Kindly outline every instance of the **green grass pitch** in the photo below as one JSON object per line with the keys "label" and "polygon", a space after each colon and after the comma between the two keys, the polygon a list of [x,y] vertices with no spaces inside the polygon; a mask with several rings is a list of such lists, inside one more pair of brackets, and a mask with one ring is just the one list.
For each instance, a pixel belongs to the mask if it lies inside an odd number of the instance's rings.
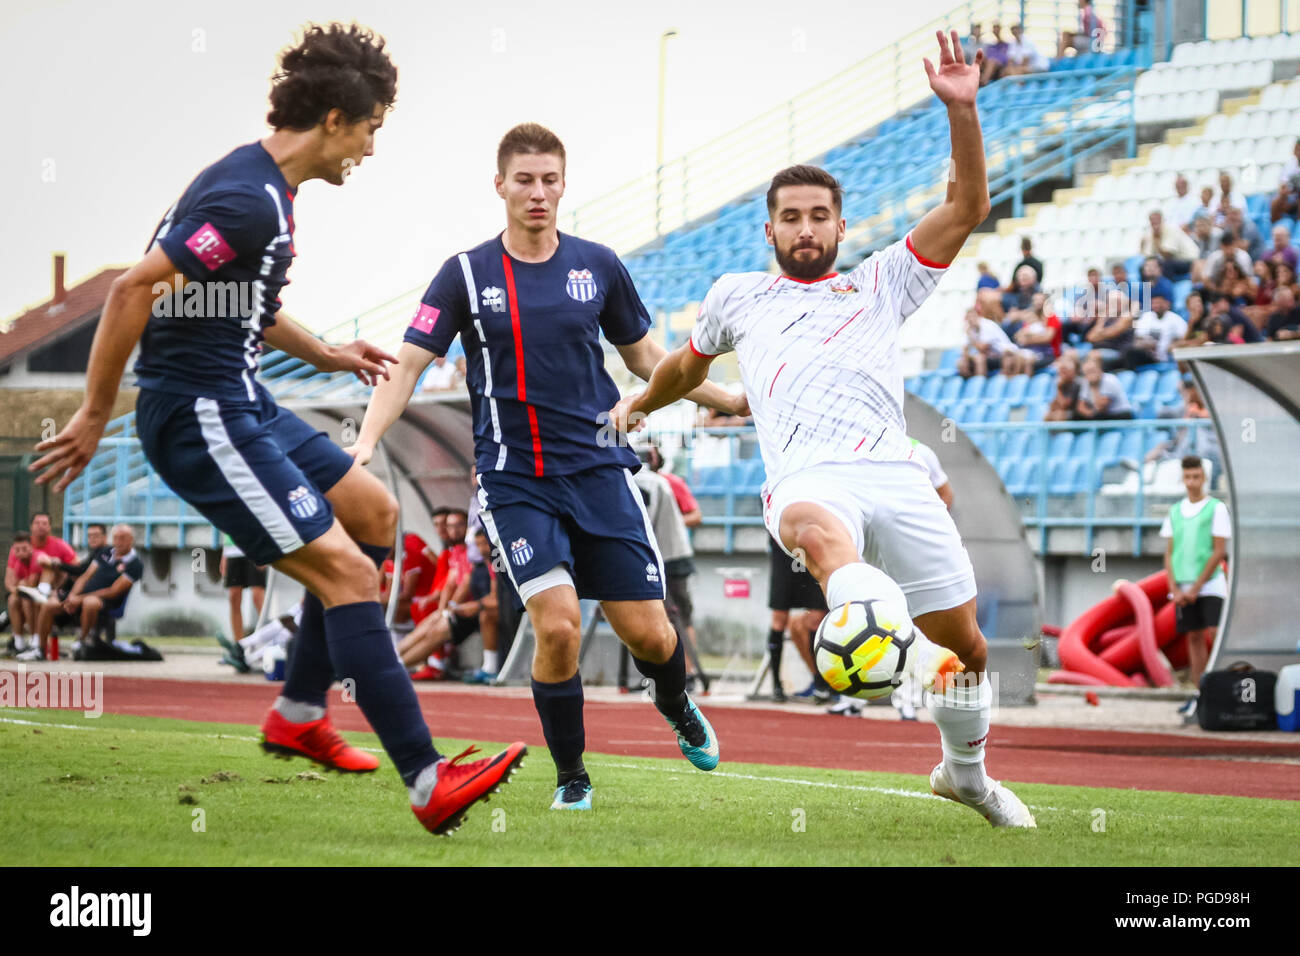
{"label": "green grass pitch", "polygon": [[[1295,802],[1030,784],[1014,786],[1039,820],[1035,831],[997,831],[966,808],[933,797],[920,776],[725,763],[713,775],[696,771],[683,761],[588,754],[596,808],[590,813],[552,812],[553,770],[547,754],[534,749],[511,785],[471,811],[463,828],[447,839],[425,834],[409,811],[404,789],[386,758],[376,775],[317,774],[306,760],[278,761],[261,753],[253,727],[110,715],[91,720],[71,711],[4,710],[0,717],[0,861],[8,865],[712,865],[1202,865],[1208,861],[1227,866],[1294,864]],[[372,734],[348,734],[358,746],[378,747]]]}

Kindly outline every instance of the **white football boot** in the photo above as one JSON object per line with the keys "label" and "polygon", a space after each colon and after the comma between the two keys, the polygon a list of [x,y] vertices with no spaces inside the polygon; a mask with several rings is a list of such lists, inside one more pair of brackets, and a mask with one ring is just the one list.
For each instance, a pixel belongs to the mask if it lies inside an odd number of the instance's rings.
{"label": "white football boot", "polygon": [[1036,822],[1031,812],[1018,797],[996,780],[989,779],[990,789],[978,800],[962,798],[949,783],[942,762],[931,771],[930,782],[932,792],[939,796],[967,806],[979,813],[995,827],[1036,828]]}

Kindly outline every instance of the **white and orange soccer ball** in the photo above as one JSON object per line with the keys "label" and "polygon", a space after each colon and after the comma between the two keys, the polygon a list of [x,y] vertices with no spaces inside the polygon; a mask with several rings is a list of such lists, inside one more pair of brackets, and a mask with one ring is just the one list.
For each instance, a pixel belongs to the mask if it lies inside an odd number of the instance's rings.
{"label": "white and orange soccer ball", "polygon": [[813,653],[817,668],[833,690],[844,695],[865,699],[874,699],[889,696],[913,667],[919,636],[905,607],[895,600],[885,599],[854,600],[834,609],[823,619],[814,638]]}

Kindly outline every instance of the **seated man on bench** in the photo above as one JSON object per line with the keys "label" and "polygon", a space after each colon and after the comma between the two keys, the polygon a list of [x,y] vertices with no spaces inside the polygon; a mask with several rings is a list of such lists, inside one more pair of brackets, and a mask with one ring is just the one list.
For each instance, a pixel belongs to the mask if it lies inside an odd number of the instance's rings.
{"label": "seated man on bench", "polygon": [[123,605],[132,586],[143,576],[143,563],[134,548],[134,533],[128,525],[118,524],[113,527],[111,534],[112,548],[94,552],[90,565],[77,580],[62,605],[51,601],[42,606],[38,619],[38,630],[43,654],[47,652],[49,637],[57,615],[63,614],[80,621],[80,639],[84,644],[91,639],[102,614],[113,614]]}

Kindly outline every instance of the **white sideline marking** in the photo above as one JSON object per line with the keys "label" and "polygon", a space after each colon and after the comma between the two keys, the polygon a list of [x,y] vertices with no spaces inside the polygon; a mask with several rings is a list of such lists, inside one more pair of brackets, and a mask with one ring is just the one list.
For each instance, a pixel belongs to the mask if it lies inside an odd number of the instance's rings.
{"label": "white sideline marking", "polygon": [[[72,725],[41,721],[33,721],[14,718],[0,717],[0,723],[8,723],[38,727],[49,727],[87,731],[94,731],[106,729],[100,726]],[[260,742],[262,738],[229,734],[197,734],[201,736],[212,739],[225,739],[244,742]],[[356,749],[377,753],[383,753],[382,748],[356,747]],[[136,728],[106,728],[119,732],[138,732]]]}

